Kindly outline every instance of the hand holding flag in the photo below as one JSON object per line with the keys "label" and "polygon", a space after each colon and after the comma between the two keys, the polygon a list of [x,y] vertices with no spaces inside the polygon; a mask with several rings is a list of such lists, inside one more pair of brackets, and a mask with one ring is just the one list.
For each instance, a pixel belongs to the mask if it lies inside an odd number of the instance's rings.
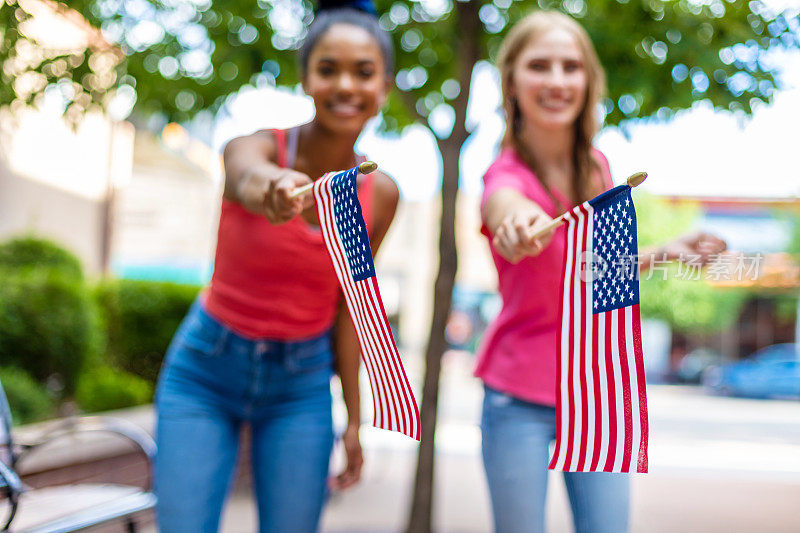
{"label": "hand holding flag", "polygon": [[552,219],[540,209],[532,208],[517,210],[505,217],[494,233],[492,240],[492,245],[498,253],[511,263],[517,263],[525,257],[532,257],[537,255],[545,249],[553,237],[555,228],[547,230],[547,226],[551,226]]}

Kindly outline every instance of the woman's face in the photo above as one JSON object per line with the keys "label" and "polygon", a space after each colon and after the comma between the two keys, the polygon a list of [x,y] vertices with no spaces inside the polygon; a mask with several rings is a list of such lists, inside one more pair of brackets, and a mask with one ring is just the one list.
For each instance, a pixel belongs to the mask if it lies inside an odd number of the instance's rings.
{"label": "woman's face", "polygon": [[532,40],[524,47],[514,63],[512,72],[511,95],[516,98],[523,118],[528,125],[547,130],[558,130],[572,127],[583,109],[586,101],[588,84],[584,57],[574,37],[565,29],[555,28]]}
{"label": "woman's face", "polygon": [[309,55],[307,69],[303,82],[304,91],[313,98],[316,109],[315,120],[327,129],[337,133],[357,135],[371,117],[377,114],[384,102],[391,84],[385,74],[385,64],[380,46],[372,35],[361,27],[345,24],[334,24],[321,36]]}

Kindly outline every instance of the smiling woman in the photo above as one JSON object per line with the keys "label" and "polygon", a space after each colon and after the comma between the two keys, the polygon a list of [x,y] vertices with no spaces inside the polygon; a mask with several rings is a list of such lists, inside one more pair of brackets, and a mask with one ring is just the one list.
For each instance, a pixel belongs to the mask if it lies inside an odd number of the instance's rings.
{"label": "smiling woman", "polygon": [[[482,423],[482,451],[497,532],[543,531],[549,447],[556,434],[556,365],[559,301],[567,240],[564,228],[547,230],[554,217],[611,187],[610,171],[605,157],[591,145],[598,128],[596,109],[604,88],[604,75],[587,33],[572,19],[560,13],[539,11],[524,18],[512,28],[503,43],[498,59],[507,125],[502,152],[485,174],[481,210],[484,234],[489,237],[503,303],[499,316],[489,325],[478,353],[477,375],[485,382]],[[564,472],[564,477],[571,503],[576,533],[625,532],[628,528],[629,487],[627,475],[604,472]],[[724,242],[704,233],[680,239],[661,248],[657,256],[672,259],[691,254],[703,257],[724,250]]]}
{"label": "smiling woman", "polygon": [[[251,425],[253,468],[261,531],[315,532],[327,488],[342,489],[358,482],[363,460],[359,439],[358,340],[341,297],[337,277],[327,253],[311,195],[294,197],[291,192],[329,171],[350,168],[363,161],[353,148],[367,121],[378,113],[392,85],[393,53],[390,37],[380,28],[372,5],[360,0],[355,5],[321,6],[299,55],[304,90],[313,100],[316,112],[312,122],[287,130],[263,130],[231,140],[224,149],[225,181],[213,278],[178,330],[164,362],[156,397],[158,448],[156,471],[159,528],[163,532],[217,532],[221,510],[235,464],[241,425]],[[359,174],[357,191],[374,255],[393,219],[399,195],[394,181],[383,173]],[[346,454],[346,470],[326,482],[333,439],[330,380],[334,369],[340,376],[349,423],[342,437]]]}
{"label": "smiling woman", "polygon": [[391,79],[383,75],[387,62],[376,47],[374,37],[363,28],[341,23],[330,27],[317,42],[307,59],[311,68],[306,71],[303,81],[304,91],[315,101],[316,113],[315,122],[329,131],[346,135],[355,131],[359,132],[368,119],[376,113],[391,86]]}

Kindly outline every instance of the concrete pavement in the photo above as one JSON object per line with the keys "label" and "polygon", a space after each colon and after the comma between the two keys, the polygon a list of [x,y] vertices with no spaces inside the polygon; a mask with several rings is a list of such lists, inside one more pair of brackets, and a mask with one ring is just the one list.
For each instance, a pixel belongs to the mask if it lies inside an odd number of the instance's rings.
{"label": "concrete pavement", "polygon": [[[636,532],[800,532],[800,402],[762,401],[711,397],[688,387],[652,386],[648,389],[651,430],[650,451],[651,474],[634,476],[632,488],[632,530]],[[480,434],[477,427],[482,396],[480,384],[470,376],[471,360],[464,354],[449,354],[443,369],[437,437],[437,462],[435,500],[435,531],[450,533],[491,532],[491,516],[480,456]],[[416,458],[416,444],[401,436],[366,427],[361,431],[366,461],[361,484],[349,491],[334,495],[324,511],[322,530],[333,533],[355,532],[370,533],[402,531],[405,525]],[[226,510],[223,529],[225,533],[255,532],[255,514],[249,491],[235,492]],[[552,473],[548,497],[548,527],[551,532],[571,532],[571,519],[564,486],[558,475]],[[419,376],[419,368],[410,370]]]}

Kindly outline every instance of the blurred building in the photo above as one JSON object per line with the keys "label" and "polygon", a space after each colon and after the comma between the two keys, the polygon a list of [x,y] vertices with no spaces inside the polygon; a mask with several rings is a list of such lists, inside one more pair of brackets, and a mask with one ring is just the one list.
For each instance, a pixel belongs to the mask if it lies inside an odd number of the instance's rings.
{"label": "blurred building", "polygon": [[[433,288],[438,266],[438,243],[441,207],[439,197],[427,201],[413,202],[401,202],[394,220],[378,254],[376,261],[382,296],[389,315],[398,315],[400,338],[406,350],[423,351],[428,338],[433,302]],[[479,198],[462,194],[457,199],[456,237],[459,254],[453,307],[458,308],[464,296],[478,294],[492,297],[496,287],[496,274],[485,237],[480,234]],[[482,301],[481,297],[462,302],[480,306]],[[475,331],[475,335],[480,335],[480,331]],[[469,328],[475,328],[471,322]]]}
{"label": "blurred building", "polygon": [[137,131],[134,138],[131,177],[130,182],[116,190],[113,205],[113,234],[111,254],[111,272],[121,277],[201,284],[210,279],[221,196],[221,185],[219,179],[219,156],[199,141],[190,138],[186,131],[176,124],[168,124],[159,136],[143,131]]}
{"label": "blurred building", "polygon": [[800,257],[786,253],[790,246],[795,225],[800,224],[800,199],[771,198],[678,197],[669,199],[676,202],[694,201],[702,208],[702,214],[698,226],[725,239],[731,251],[755,255],[759,258],[757,269],[742,277],[728,276],[710,282],[720,290],[748,289],[749,296],[735,322],[727,330],[712,334],[672,334],[671,366],[674,370],[680,365],[682,356],[699,349],[710,349],[718,353],[722,360],[733,360],[745,357],[762,348],[776,343],[795,342],[800,326],[800,313],[795,305],[786,306],[786,297],[800,296]]}
{"label": "blurred building", "polygon": [[89,272],[96,273],[103,270],[110,252],[110,217],[108,200],[113,189],[130,181],[132,167],[133,127],[127,123],[115,123],[98,114],[89,114],[75,131],[62,120],[59,109],[29,109],[3,124],[0,170],[0,238],[26,234],[42,236],[57,241],[80,258]]}
{"label": "blurred building", "polygon": [[4,124],[0,178],[0,239],[21,235],[33,235],[51,239],[78,255],[90,276],[106,272],[129,277],[150,278],[199,283],[204,282],[210,270],[210,257],[213,251],[219,200],[218,172],[214,169],[215,155],[201,144],[188,138],[179,126],[172,125],[159,136],[135,128],[128,122],[115,122],[99,114],[89,114],[75,131],[62,120],[60,111],[51,109],[31,109],[22,114],[11,124]]}

